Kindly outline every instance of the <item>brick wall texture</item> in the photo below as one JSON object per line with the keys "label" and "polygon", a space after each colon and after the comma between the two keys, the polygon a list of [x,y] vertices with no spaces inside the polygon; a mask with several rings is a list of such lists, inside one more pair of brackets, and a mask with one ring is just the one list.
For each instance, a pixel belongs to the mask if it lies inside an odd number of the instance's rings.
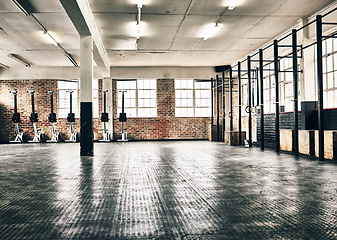
{"label": "brick wall texture", "polygon": [[[57,90],[58,80],[47,80],[4,80],[0,81],[0,142],[7,142],[15,138],[15,126],[11,119],[14,109],[14,105],[13,94],[9,93],[10,90],[18,90],[18,111],[21,115],[21,122],[19,123],[20,131],[24,133],[24,140],[30,140],[34,138],[33,126],[29,119],[31,112],[31,99],[30,94],[26,92],[30,90],[35,90],[35,110],[39,115],[39,121],[36,126],[41,130],[43,141],[52,138],[52,130],[51,125],[48,121],[48,117],[50,112],[50,96],[47,91],[54,90],[54,112],[58,114],[58,94]],[[125,126],[129,138],[138,140],[157,139],[208,139],[208,126],[210,123],[210,118],[175,118],[175,92],[173,79],[157,79],[157,118],[129,118]],[[61,133],[61,142],[70,138],[70,127],[65,118],[57,118],[56,129]],[[114,107],[113,125],[114,127],[114,139],[121,139],[121,124],[118,120],[117,112],[117,108]],[[99,118],[94,120],[94,140],[102,139],[102,124]],[[117,107],[116,80],[112,80],[114,97],[113,106]],[[80,135],[80,120],[77,115],[74,128]],[[100,92],[99,97],[99,113],[102,113],[102,95]],[[99,90],[102,89],[102,82],[99,80]]]}
{"label": "brick wall texture", "polygon": [[[18,111],[21,116],[21,121],[19,124],[20,131],[24,133],[24,140],[32,140],[34,136],[33,125],[29,119],[32,110],[31,107],[31,95],[26,91],[35,90],[35,110],[38,114],[39,120],[37,124],[38,128],[42,133],[42,139],[45,140],[52,138],[52,127],[48,120],[48,118],[50,111],[50,94],[46,91],[54,91],[54,112],[58,114],[58,92],[57,90],[58,80],[2,80],[0,83],[0,142],[7,142],[14,139],[16,135],[15,126],[11,119],[14,112],[14,101],[13,94],[8,91],[13,90],[18,91]],[[65,140],[70,138],[70,127],[67,123],[67,120],[63,118],[59,118],[55,124],[57,131],[60,132],[60,137],[61,141]],[[96,140],[102,138],[102,125],[99,119],[94,119],[94,135]],[[76,122],[74,126],[75,131],[77,131],[80,138],[80,119],[76,115]],[[99,80],[99,87],[101,88],[102,84]],[[101,93],[100,95],[100,101],[101,99]],[[100,103],[100,109],[102,107]]]}
{"label": "brick wall texture", "polygon": [[[125,130],[128,134],[128,138],[140,140],[151,139],[208,139],[208,126],[210,123],[210,118],[175,118],[175,94],[174,79],[157,79],[157,118],[129,118],[125,124]],[[118,109],[114,108],[114,138],[121,139],[121,122],[118,121],[117,110]],[[115,90],[113,106],[117,106],[117,94]],[[116,89],[116,80],[113,80],[113,90]]]}

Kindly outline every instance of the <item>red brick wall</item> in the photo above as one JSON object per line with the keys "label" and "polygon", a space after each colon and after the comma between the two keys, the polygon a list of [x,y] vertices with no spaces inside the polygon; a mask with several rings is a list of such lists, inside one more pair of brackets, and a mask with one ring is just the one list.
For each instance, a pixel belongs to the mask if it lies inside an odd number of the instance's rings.
{"label": "red brick wall", "polygon": [[[57,84],[58,80],[4,80],[0,82],[0,142],[7,142],[14,139],[16,134],[15,131],[15,126],[11,119],[12,115],[14,112],[14,103],[13,94],[8,92],[11,90],[18,90],[18,111],[21,116],[21,122],[19,123],[20,131],[24,133],[24,140],[30,140],[34,137],[33,126],[29,119],[31,112],[31,94],[26,92],[30,90],[35,90],[35,110],[38,114],[39,120],[37,124],[43,135],[43,140],[50,139],[52,135],[52,129],[48,119],[50,111],[50,94],[46,92],[52,90],[54,91],[54,112],[58,113],[58,99]],[[61,140],[70,139],[70,128],[65,118],[59,118],[55,125],[61,136],[60,135]],[[94,119],[94,133],[95,139],[102,138],[101,122],[97,119]],[[74,127],[75,131],[80,132],[80,121],[77,117]],[[101,81],[99,81],[100,90],[102,85]]]}
{"label": "red brick wall", "polygon": [[[175,118],[175,96],[174,79],[157,79],[157,118],[129,118],[125,125],[126,132],[128,133],[128,138],[141,140],[146,139],[208,139],[208,126],[210,123],[210,118]],[[116,107],[114,109],[114,138],[121,139],[121,124],[118,120],[117,111]],[[116,90],[114,90],[114,96],[113,105],[117,107],[117,97]],[[113,80],[113,89],[116,89],[116,80]]]}

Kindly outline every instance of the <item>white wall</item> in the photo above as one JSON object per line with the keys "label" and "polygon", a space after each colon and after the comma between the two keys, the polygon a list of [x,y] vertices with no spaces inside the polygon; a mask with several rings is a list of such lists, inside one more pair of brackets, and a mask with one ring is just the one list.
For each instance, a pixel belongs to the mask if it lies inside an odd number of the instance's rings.
{"label": "white wall", "polygon": [[[26,67],[13,67],[6,69],[0,67],[0,80],[17,80],[22,79],[26,80],[33,79],[62,79],[66,80],[79,79],[80,77],[80,68],[78,67]],[[98,79],[101,78],[101,74],[94,68],[94,79]]]}
{"label": "white wall", "polygon": [[216,75],[212,67],[111,67],[110,77],[114,79],[143,78],[157,78],[155,79],[164,78],[190,78],[205,79],[209,79]]}

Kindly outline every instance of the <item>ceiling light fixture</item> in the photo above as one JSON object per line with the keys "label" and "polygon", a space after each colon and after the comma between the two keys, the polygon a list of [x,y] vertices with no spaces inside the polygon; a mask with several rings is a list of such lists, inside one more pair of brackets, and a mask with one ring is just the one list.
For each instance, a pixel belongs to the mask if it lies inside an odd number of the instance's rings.
{"label": "ceiling light fixture", "polygon": [[70,54],[66,54],[65,57],[66,58],[76,67],[78,67],[78,65],[74,59],[72,58]]}
{"label": "ceiling light fixture", "polygon": [[5,68],[10,68],[8,66],[1,63],[0,62],[0,67]]}
{"label": "ceiling light fixture", "polygon": [[48,38],[48,39],[54,46],[58,46],[58,44],[55,39],[51,36],[49,32],[45,31],[44,33],[43,31],[43,35],[47,38]]}
{"label": "ceiling light fixture", "polygon": [[138,40],[141,36],[141,25],[140,27],[141,19],[141,6],[140,8],[138,4],[138,8],[137,21],[136,23],[137,27],[137,38]]}
{"label": "ceiling light fixture", "polygon": [[27,67],[31,67],[32,66],[28,63],[22,60],[15,55],[13,54],[8,54],[7,56],[11,58],[24,65]]}
{"label": "ceiling light fixture", "polygon": [[206,33],[203,38],[203,40],[207,40],[209,37],[213,36],[216,31],[217,31],[219,27],[218,23],[215,23],[217,24],[211,26]]}
{"label": "ceiling light fixture", "polygon": [[143,4],[143,0],[138,0],[137,4],[137,8],[142,8]]}
{"label": "ceiling light fixture", "polygon": [[240,0],[230,0],[229,7],[228,8],[229,10],[233,10],[238,4]]}
{"label": "ceiling light fixture", "polygon": [[28,6],[26,6],[19,0],[12,0],[26,16],[31,15],[31,13],[27,7]]}
{"label": "ceiling light fixture", "polygon": [[141,32],[140,23],[135,24],[137,25],[137,31],[136,36],[137,40],[140,39],[141,35]]}

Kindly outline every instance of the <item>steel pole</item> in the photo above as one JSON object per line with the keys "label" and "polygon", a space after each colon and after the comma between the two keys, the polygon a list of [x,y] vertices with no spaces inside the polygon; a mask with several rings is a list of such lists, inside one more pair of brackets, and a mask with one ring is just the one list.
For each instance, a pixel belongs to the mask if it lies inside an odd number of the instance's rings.
{"label": "steel pole", "polygon": [[275,136],[276,152],[279,152],[280,150],[280,142],[279,123],[279,66],[278,45],[278,41],[276,40],[274,40],[274,65],[275,85]]}
{"label": "steel pole", "polygon": [[260,76],[260,92],[261,90],[260,97],[260,129],[261,143],[260,148],[261,146],[261,150],[264,150],[264,96],[263,87],[264,89],[263,82],[264,77],[263,68],[263,51],[261,48],[259,51],[259,58]]}
{"label": "steel pole", "polygon": [[252,147],[252,117],[251,108],[252,104],[251,87],[251,57],[249,56],[247,57],[248,73],[248,105],[249,110],[248,112],[249,116],[248,122],[249,138],[249,147]]}
{"label": "steel pole", "polygon": [[242,127],[241,118],[242,112],[241,114],[242,109],[241,102],[241,70],[241,62],[238,62],[238,107],[239,105],[238,114],[238,124],[239,138],[239,142],[240,146],[242,142]]}
{"label": "steel pole", "polygon": [[297,44],[297,31],[295,28],[292,32],[292,43],[293,63],[293,86],[294,106],[294,127],[293,125],[294,135],[293,139],[294,141],[293,146],[293,150],[296,157],[299,155],[299,150],[298,123],[298,73]]}
{"label": "steel pole", "polygon": [[322,51],[322,17],[323,16],[319,15],[316,18],[316,23],[317,45],[317,68],[318,100],[318,117],[319,139],[319,158],[322,162],[324,159],[324,124],[323,103],[323,72]]}

